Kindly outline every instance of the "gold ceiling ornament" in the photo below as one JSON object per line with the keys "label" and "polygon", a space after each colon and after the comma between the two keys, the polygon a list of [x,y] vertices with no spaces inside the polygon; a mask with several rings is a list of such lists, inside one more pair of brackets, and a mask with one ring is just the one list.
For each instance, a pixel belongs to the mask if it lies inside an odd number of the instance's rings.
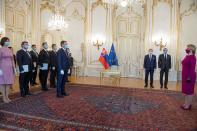
{"label": "gold ceiling ornament", "polygon": [[112,4],[112,5],[124,7],[131,6],[135,4],[140,4],[142,7],[146,2],[146,0],[101,0],[105,3]]}

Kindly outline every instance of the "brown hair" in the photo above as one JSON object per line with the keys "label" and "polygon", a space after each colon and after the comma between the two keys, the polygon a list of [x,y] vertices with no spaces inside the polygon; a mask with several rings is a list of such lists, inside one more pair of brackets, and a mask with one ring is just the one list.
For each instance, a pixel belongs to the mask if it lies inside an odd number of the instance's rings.
{"label": "brown hair", "polygon": [[188,44],[187,47],[188,48],[192,51],[193,54],[197,53],[196,52],[196,46],[192,44]]}
{"label": "brown hair", "polygon": [[4,45],[6,41],[10,41],[11,40],[7,37],[3,37],[1,40],[0,44],[2,45],[0,46],[4,46]]}

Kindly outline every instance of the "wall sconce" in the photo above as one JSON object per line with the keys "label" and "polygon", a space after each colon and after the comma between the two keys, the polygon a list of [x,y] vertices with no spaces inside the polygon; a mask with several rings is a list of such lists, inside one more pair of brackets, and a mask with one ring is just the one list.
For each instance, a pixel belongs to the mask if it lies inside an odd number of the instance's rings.
{"label": "wall sconce", "polygon": [[105,38],[102,34],[97,34],[93,35],[92,39],[91,42],[92,40],[92,45],[97,47],[98,51],[102,45],[103,47],[103,43],[104,44],[106,39]]}
{"label": "wall sconce", "polygon": [[100,47],[104,44],[103,42],[99,42],[99,40],[97,40],[95,41],[97,42],[93,41],[93,46],[96,46],[99,51]]}
{"label": "wall sconce", "polygon": [[3,29],[1,27],[0,29],[0,38],[2,38],[3,33]]}
{"label": "wall sconce", "polygon": [[166,47],[167,43],[168,42],[164,43],[162,38],[162,36],[159,42],[155,41],[153,42],[155,46],[159,46],[160,48],[160,52],[162,49],[162,48]]}

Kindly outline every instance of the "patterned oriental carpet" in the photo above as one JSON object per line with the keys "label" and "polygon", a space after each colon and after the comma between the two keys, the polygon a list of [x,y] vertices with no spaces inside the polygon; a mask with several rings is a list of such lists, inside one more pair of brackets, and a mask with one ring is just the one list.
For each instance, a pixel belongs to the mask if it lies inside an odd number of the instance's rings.
{"label": "patterned oriental carpet", "polygon": [[56,98],[55,93],[55,89],[51,89],[50,91],[38,93],[24,98],[17,98],[8,104],[0,104],[0,128],[7,130],[24,130],[47,131],[76,131],[74,130],[83,131],[110,131],[108,130],[117,131],[127,130],[130,131],[197,131],[197,96],[195,96],[192,110],[186,111],[180,109],[180,105],[182,104],[184,99],[180,92],[168,91],[162,91],[139,89],[132,89],[112,87],[104,87],[85,85],[70,85],[67,89],[70,95],[63,98]]}

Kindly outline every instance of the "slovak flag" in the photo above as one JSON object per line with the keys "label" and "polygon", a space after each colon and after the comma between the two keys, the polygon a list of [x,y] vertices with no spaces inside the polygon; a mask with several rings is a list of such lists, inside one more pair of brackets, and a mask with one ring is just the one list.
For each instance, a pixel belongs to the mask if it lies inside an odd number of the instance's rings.
{"label": "slovak flag", "polygon": [[99,60],[106,70],[107,69],[110,67],[108,63],[108,56],[107,52],[105,48],[103,48],[101,54],[99,58]]}

